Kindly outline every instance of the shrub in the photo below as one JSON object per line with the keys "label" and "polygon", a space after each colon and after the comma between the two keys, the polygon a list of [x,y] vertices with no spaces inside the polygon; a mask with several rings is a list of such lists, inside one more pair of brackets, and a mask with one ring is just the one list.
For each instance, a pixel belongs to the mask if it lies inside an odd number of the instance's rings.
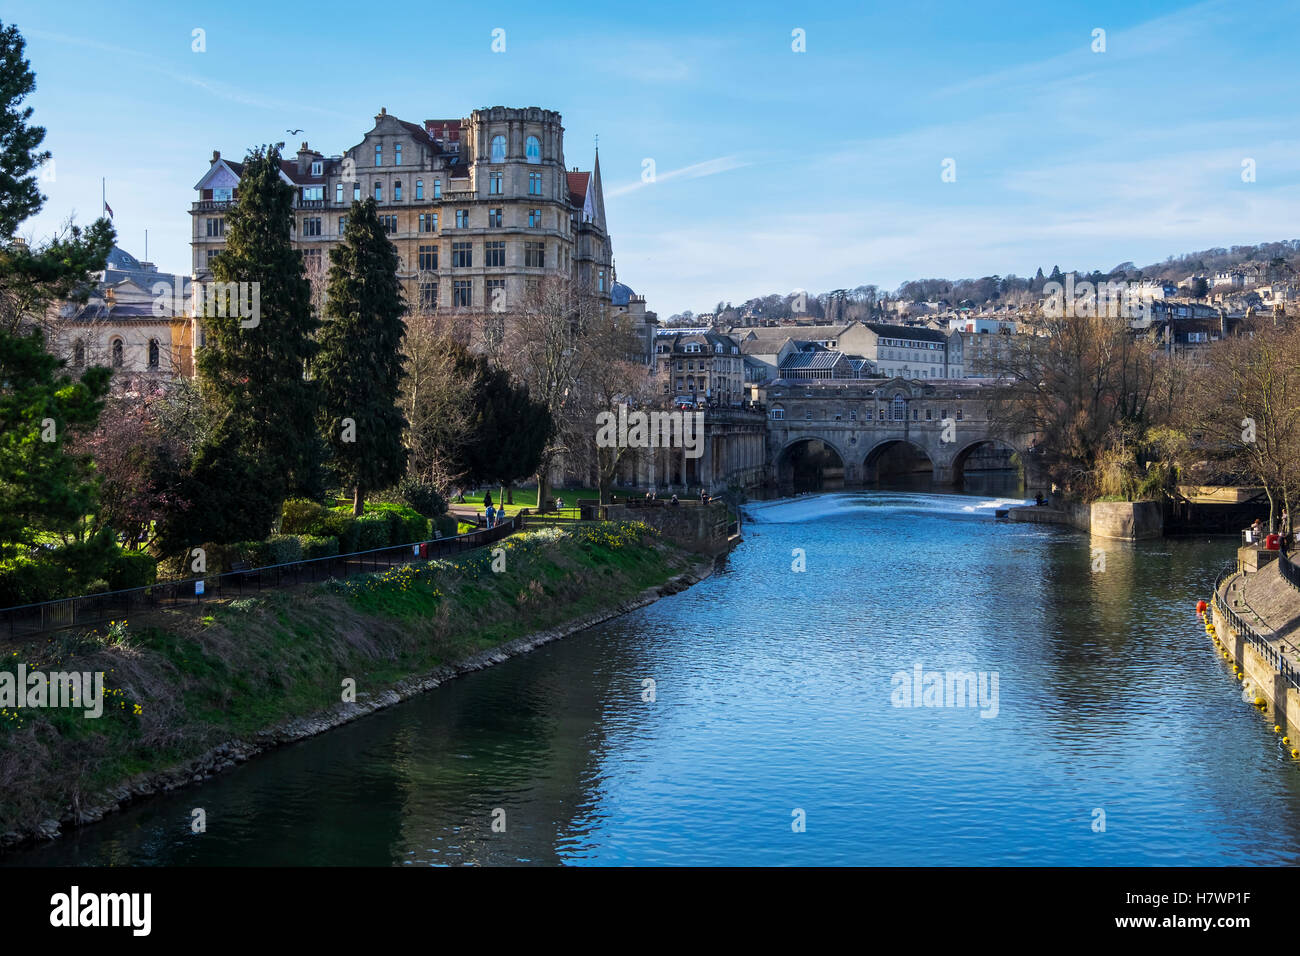
{"label": "shrub", "polygon": [[0,565],[0,608],[40,602],[65,596],[71,583],[70,575],[63,569],[44,561],[35,561],[26,557],[16,557]]}
{"label": "shrub", "polygon": [[327,536],[299,535],[302,559],[307,560],[327,557],[339,554],[339,541],[337,537]]}
{"label": "shrub", "polygon": [[414,478],[406,477],[398,485],[397,492],[402,500],[421,515],[430,518],[436,518],[447,513],[447,502],[434,485]]}
{"label": "shrub", "polygon": [[302,556],[300,539],[295,535],[281,534],[270,537],[265,543],[266,563],[272,565],[291,563],[300,560]]}
{"label": "shrub", "polygon": [[324,506],[306,499],[289,499],[284,502],[282,514],[281,534],[298,534],[319,535],[331,512]]}
{"label": "shrub", "polygon": [[119,590],[149,586],[157,582],[157,562],[150,554],[140,551],[125,551],[118,554],[108,568],[107,579],[110,590]]}
{"label": "shrub", "polygon": [[434,523],[442,537],[454,537],[458,532],[458,521],[456,517],[451,515],[444,515],[437,518]]}
{"label": "shrub", "polygon": [[381,513],[364,514],[353,521],[357,529],[357,543],[356,550],[367,551],[387,547],[392,541],[391,523],[388,515]]}
{"label": "shrub", "polygon": [[357,521],[352,515],[339,512],[330,511],[323,521],[320,530],[311,532],[311,534],[333,536],[338,540],[339,553],[344,554],[357,551],[360,531]]}

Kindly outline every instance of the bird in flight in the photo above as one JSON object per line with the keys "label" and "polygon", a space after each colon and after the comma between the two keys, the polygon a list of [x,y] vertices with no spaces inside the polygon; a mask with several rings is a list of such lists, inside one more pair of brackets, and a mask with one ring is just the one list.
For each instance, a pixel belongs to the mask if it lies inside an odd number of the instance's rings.
{"label": "bird in flight", "polygon": [[301,129],[295,129],[293,130],[285,130],[291,135],[295,135],[299,134],[304,131]]}

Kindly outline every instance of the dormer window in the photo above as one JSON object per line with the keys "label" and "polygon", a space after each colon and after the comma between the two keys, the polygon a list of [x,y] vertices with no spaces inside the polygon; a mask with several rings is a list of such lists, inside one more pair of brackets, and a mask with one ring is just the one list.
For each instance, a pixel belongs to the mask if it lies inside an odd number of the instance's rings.
{"label": "dormer window", "polygon": [[313,161],[311,165],[311,175],[314,177],[318,177],[322,175],[322,161]]}

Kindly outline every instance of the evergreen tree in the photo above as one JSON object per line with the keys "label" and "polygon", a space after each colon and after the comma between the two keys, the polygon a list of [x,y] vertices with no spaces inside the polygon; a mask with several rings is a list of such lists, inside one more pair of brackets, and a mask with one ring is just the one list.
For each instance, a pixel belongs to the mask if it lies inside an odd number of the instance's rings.
{"label": "evergreen tree", "polygon": [[368,198],[351,206],[343,239],[331,251],[324,324],[320,336],[320,353],[313,367],[321,392],[319,419],[336,474],[354,491],[354,514],[362,514],[366,493],[395,485],[405,472],[407,451],[402,439],[407,420],[398,404],[403,373],[401,347],[405,329],[402,318],[407,309],[398,276],[398,255],[379,222],[375,200]]}
{"label": "evergreen tree", "polygon": [[[300,253],[291,246],[294,189],[281,178],[279,145],[254,150],[245,159],[237,204],[227,216],[226,248],[213,262],[215,281],[204,291],[224,290],[213,307],[206,302],[203,319],[208,341],[198,355],[197,370],[211,432],[207,445],[196,454],[194,480],[210,496],[190,499],[195,506],[223,511],[221,540],[265,537],[286,496],[311,488],[318,446],[315,433],[316,387],[304,374],[317,349],[313,337],[318,326]],[[252,501],[205,471],[233,467],[209,452],[214,447],[240,456],[251,473],[246,486],[259,490]]]}
{"label": "evergreen tree", "polygon": [[[107,368],[87,368],[77,379],[63,371],[64,362],[48,353],[40,326],[46,305],[54,299],[90,286],[90,272],[102,268],[115,238],[111,225],[101,219],[84,233],[76,228],[36,251],[12,240],[20,224],[44,205],[34,172],[50,155],[39,149],[46,131],[27,124],[33,110],[20,104],[35,89],[35,79],[24,56],[25,42],[15,26],[0,26],[0,580],[0,604],[49,598],[66,580],[67,572],[102,566],[113,546],[111,533],[71,544],[86,537],[82,519],[95,508],[95,479],[89,457],[70,453],[66,444],[75,432],[92,428],[99,417],[111,374]],[[49,532],[61,535],[66,546],[55,550],[41,548],[30,557],[26,553]],[[40,580],[42,593],[31,593],[6,572],[28,572],[28,583]]]}

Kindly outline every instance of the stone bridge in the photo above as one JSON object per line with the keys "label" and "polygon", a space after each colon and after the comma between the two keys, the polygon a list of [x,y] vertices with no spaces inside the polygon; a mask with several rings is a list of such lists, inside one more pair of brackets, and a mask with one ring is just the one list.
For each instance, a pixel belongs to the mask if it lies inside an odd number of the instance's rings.
{"label": "stone bridge", "polygon": [[988,410],[992,384],[978,380],[924,381],[896,379],[888,381],[778,380],[767,386],[765,398],[768,413],[767,456],[769,483],[783,489],[801,485],[829,488],[869,484],[884,476],[931,472],[937,484],[961,485],[967,470],[1018,467],[1024,472],[1027,492],[1039,491],[1041,483],[1030,437],[1001,435],[989,421]]}

